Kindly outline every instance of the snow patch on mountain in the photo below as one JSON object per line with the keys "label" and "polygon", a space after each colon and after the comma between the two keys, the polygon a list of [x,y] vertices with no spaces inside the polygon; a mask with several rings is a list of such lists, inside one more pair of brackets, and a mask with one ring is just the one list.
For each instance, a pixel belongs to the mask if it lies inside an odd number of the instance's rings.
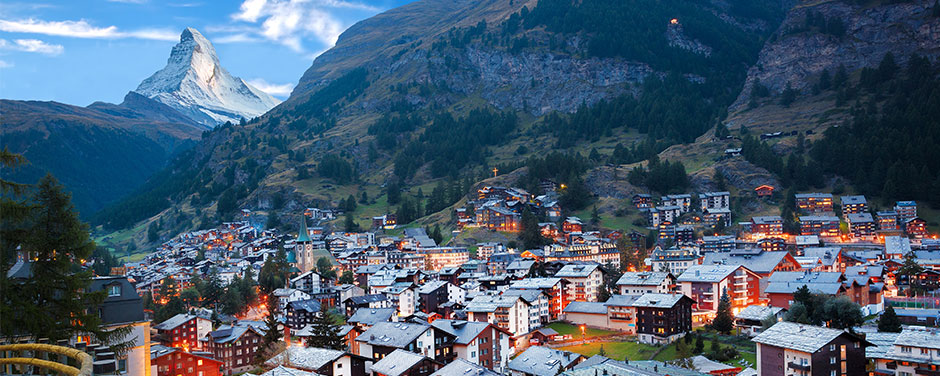
{"label": "snow patch on mountain", "polygon": [[281,102],[277,99],[252,86],[240,78],[233,76],[221,66],[214,47],[206,38],[193,28],[186,28],[182,33],[179,43],[173,47],[166,66],[142,82],[135,91],[140,94],[167,105],[209,128],[228,121],[236,123],[243,119],[248,120],[263,114]]}

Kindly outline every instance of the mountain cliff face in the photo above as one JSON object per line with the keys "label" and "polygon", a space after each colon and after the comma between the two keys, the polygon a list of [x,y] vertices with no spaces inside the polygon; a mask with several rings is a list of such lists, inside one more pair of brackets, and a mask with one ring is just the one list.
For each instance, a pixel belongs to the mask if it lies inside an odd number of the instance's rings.
{"label": "mountain cliff face", "polygon": [[[765,86],[773,93],[781,93],[788,83],[795,89],[806,94],[824,69],[833,74],[841,64],[850,72],[868,67],[876,67],[889,51],[902,66],[912,54],[924,55],[934,62],[940,55],[940,17],[936,17],[935,0],[910,0],[878,2],[830,1],[800,2],[789,12],[772,39],[764,47],[760,54],[757,64],[749,69],[745,87],[750,88],[757,82]],[[752,96],[750,90],[744,90],[732,106],[733,111],[743,109]]]}
{"label": "mountain cliff face", "polygon": [[193,145],[202,132],[187,118],[161,104],[130,92],[121,105],[117,105],[98,102],[87,107],[81,107],[52,102],[0,100],[3,113],[0,131],[0,144],[13,152],[23,154],[31,163],[15,170],[3,170],[4,178],[26,183],[34,182],[47,173],[52,173],[71,191],[76,208],[86,218],[108,203],[127,194],[144,182],[154,172],[164,167],[171,156]]}
{"label": "mountain cliff face", "polygon": [[174,46],[167,61],[167,66],[143,81],[134,92],[171,107],[208,129],[227,121],[236,123],[243,119],[251,119],[264,113],[277,105],[280,101],[246,83],[243,79],[233,76],[222,67],[212,44],[195,29],[187,28],[181,34],[180,43]]}

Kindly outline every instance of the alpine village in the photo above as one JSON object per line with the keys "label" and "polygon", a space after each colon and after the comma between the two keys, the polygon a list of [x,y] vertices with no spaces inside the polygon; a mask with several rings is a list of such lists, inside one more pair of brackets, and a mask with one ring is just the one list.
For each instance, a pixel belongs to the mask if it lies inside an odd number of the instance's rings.
{"label": "alpine village", "polygon": [[[505,0],[329,1],[249,0],[230,4],[100,1],[138,24],[145,7],[210,7],[220,15],[194,24],[120,58],[151,68],[163,63],[143,59],[170,52],[167,63],[114,104],[99,100],[84,107],[53,101],[0,99],[0,252],[0,375],[256,376],[613,376],[940,375],[940,3],[936,0]],[[117,44],[150,38],[128,26],[110,27],[73,3],[65,21],[45,21],[10,3],[0,9],[0,92],[4,97],[31,96],[14,84],[36,56],[65,63],[69,53],[93,46],[68,44],[86,38]],[[241,43],[254,62],[282,48],[307,70],[283,91],[228,72],[260,76],[281,66],[245,63],[230,43]],[[323,22],[321,8],[343,21],[320,53],[298,55]],[[258,42],[280,27],[297,31],[299,37]],[[248,43],[227,34],[226,24],[242,25]],[[186,19],[153,10],[152,22]],[[57,75],[84,75],[82,63],[76,63]]]}

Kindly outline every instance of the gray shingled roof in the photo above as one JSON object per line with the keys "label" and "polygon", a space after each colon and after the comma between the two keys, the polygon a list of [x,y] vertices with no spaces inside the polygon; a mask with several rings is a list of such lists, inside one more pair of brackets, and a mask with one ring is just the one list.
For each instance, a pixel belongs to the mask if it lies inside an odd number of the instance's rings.
{"label": "gray shingled roof", "polygon": [[554,276],[561,278],[583,278],[587,277],[598,268],[601,266],[595,263],[590,264],[582,264],[566,265],[557,272]]}
{"label": "gray shingled roof", "polygon": [[403,374],[426,358],[425,356],[400,349],[396,349],[374,364],[372,366],[373,373],[379,373],[388,376],[397,376]]}
{"label": "gray shingled roof", "polygon": [[762,332],[752,339],[752,342],[810,353],[815,352],[841,335],[852,335],[842,330],[788,322],[778,322],[778,323]]}
{"label": "gray shingled roof", "polygon": [[346,321],[350,323],[358,323],[370,326],[372,326],[380,322],[388,322],[396,312],[396,308],[360,308]]}
{"label": "gray shingled roof", "polygon": [[485,330],[490,324],[487,322],[482,322],[458,320],[438,319],[431,323],[432,326],[456,337],[455,343],[460,344],[468,344]]}
{"label": "gray shingled roof", "polygon": [[606,306],[632,306],[635,302],[641,295],[613,295],[603,304]]}
{"label": "gray shingled roof", "polygon": [[510,288],[510,289],[504,291],[501,295],[512,296],[518,296],[531,305],[533,303],[537,302],[540,296],[544,295],[543,291],[537,290],[530,290],[514,289]]}
{"label": "gray shingled roof", "polygon": [[501,374],[488,369],[460,358],[458,358],[432,374],[430,376],[501,376]]}
{"label": "gray shingled roof", "polygon": [[345,355],[344,351],[328,349],[299,346],[288,346],[284,351],[265,362],[268,366],[281,365],[308,370],[316,370],[328,364]]}
{"label": "gray shingled roof", "polygon": [[772,252],[767,251],[763,252],[706,252],[702,265],[722,265],[743,265],[756,273],[771,273],[775,267],[777,267],[788,254],[786,251],[778,251]]}
{"label": "gray shingled roof", "polygon": [[672,274],[667,272],[625,272],[618,280],[616,284],[619,285],[648,286],[659,286]]}
{"label": "gray shingled roof", "polygon": [[688,298],[682,294],[670,294],[646,293],[639,297],[633,304],[633,306],[638,307],[663,308],[670,308],[674,306],[683,298]]}
{"label": "gray shingled roof", "polygon": [[531,346],[515,358],[511,360],[508,366],[510,370],[516,371],[537,376],[554,376],[558,373],[559,367],[563,369],[567,368],[581,357],[580,355],[564,351],[538,346]]}
{"label": "gray shingled roof", "polygon": [[182,313],[174,316],[169,319],[154,326],[153,328],[159,330],[171,330],[175,328],[196,317],[195,315],[191,315]]}
{"label": "gray shingled roof", "polygon": [[739,319],[762,321],[764,319],[769,316],[778,314],[783,308],[779,307],[755,305],[750,305],[741,310],[735,317]]}
{"label": "gray shingled roof", "polygon": [[471,312],[493,312],[500,308],[505,308],[512,307],[521,297],[517,296],[497,295],[499,296],[487,295],[479,295],[475,297],[468,303],[464,311]]}
{"label": "gray shingled roof", "polygon": [[691,265],[677,279],[678,282],[719,282],[735,272],[741,265]]}
{"label": "gray shingled roof", "polygon": [[515,289],[537,289],[550,288],[554,286],[560,282],[562,278],[526,278],[511,282],[510,288]]}
{"label": "gray shingled roof", "polygon": [[920,329],[916,330],[908,329],[903,331],[894,344],[898,346],[905,346],[935,349],[940,349],[940,336],[935,329]]}
{"label": "gray shingled roof", "polygon": [[587,302],[573,301],[566,306],[564,310],[565,313],[578,313],[601,314],[607,314],[607,308],[604,302]]}
{"label": "gray shingled roof", "polygon": [[403,348],[427,331],[431,325],[424,324],[400,322],[396,323],[390,322],[379,322],[356,338],[357,341],[366,342],[372,345],[400,348]]}

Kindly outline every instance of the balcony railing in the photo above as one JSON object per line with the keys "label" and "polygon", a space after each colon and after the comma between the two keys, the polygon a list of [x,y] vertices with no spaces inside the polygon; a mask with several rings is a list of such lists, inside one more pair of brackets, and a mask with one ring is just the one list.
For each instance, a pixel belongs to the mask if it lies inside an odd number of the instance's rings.
{"label": "balcony railing", "polygon": [[93,372],[93,358],[89,354],[73,348],[48,344],[27,343],[19,344],[0,345],[0,374],[10,375],[17,374],[36,374],[34,368],[72,376],[91,376]]}

